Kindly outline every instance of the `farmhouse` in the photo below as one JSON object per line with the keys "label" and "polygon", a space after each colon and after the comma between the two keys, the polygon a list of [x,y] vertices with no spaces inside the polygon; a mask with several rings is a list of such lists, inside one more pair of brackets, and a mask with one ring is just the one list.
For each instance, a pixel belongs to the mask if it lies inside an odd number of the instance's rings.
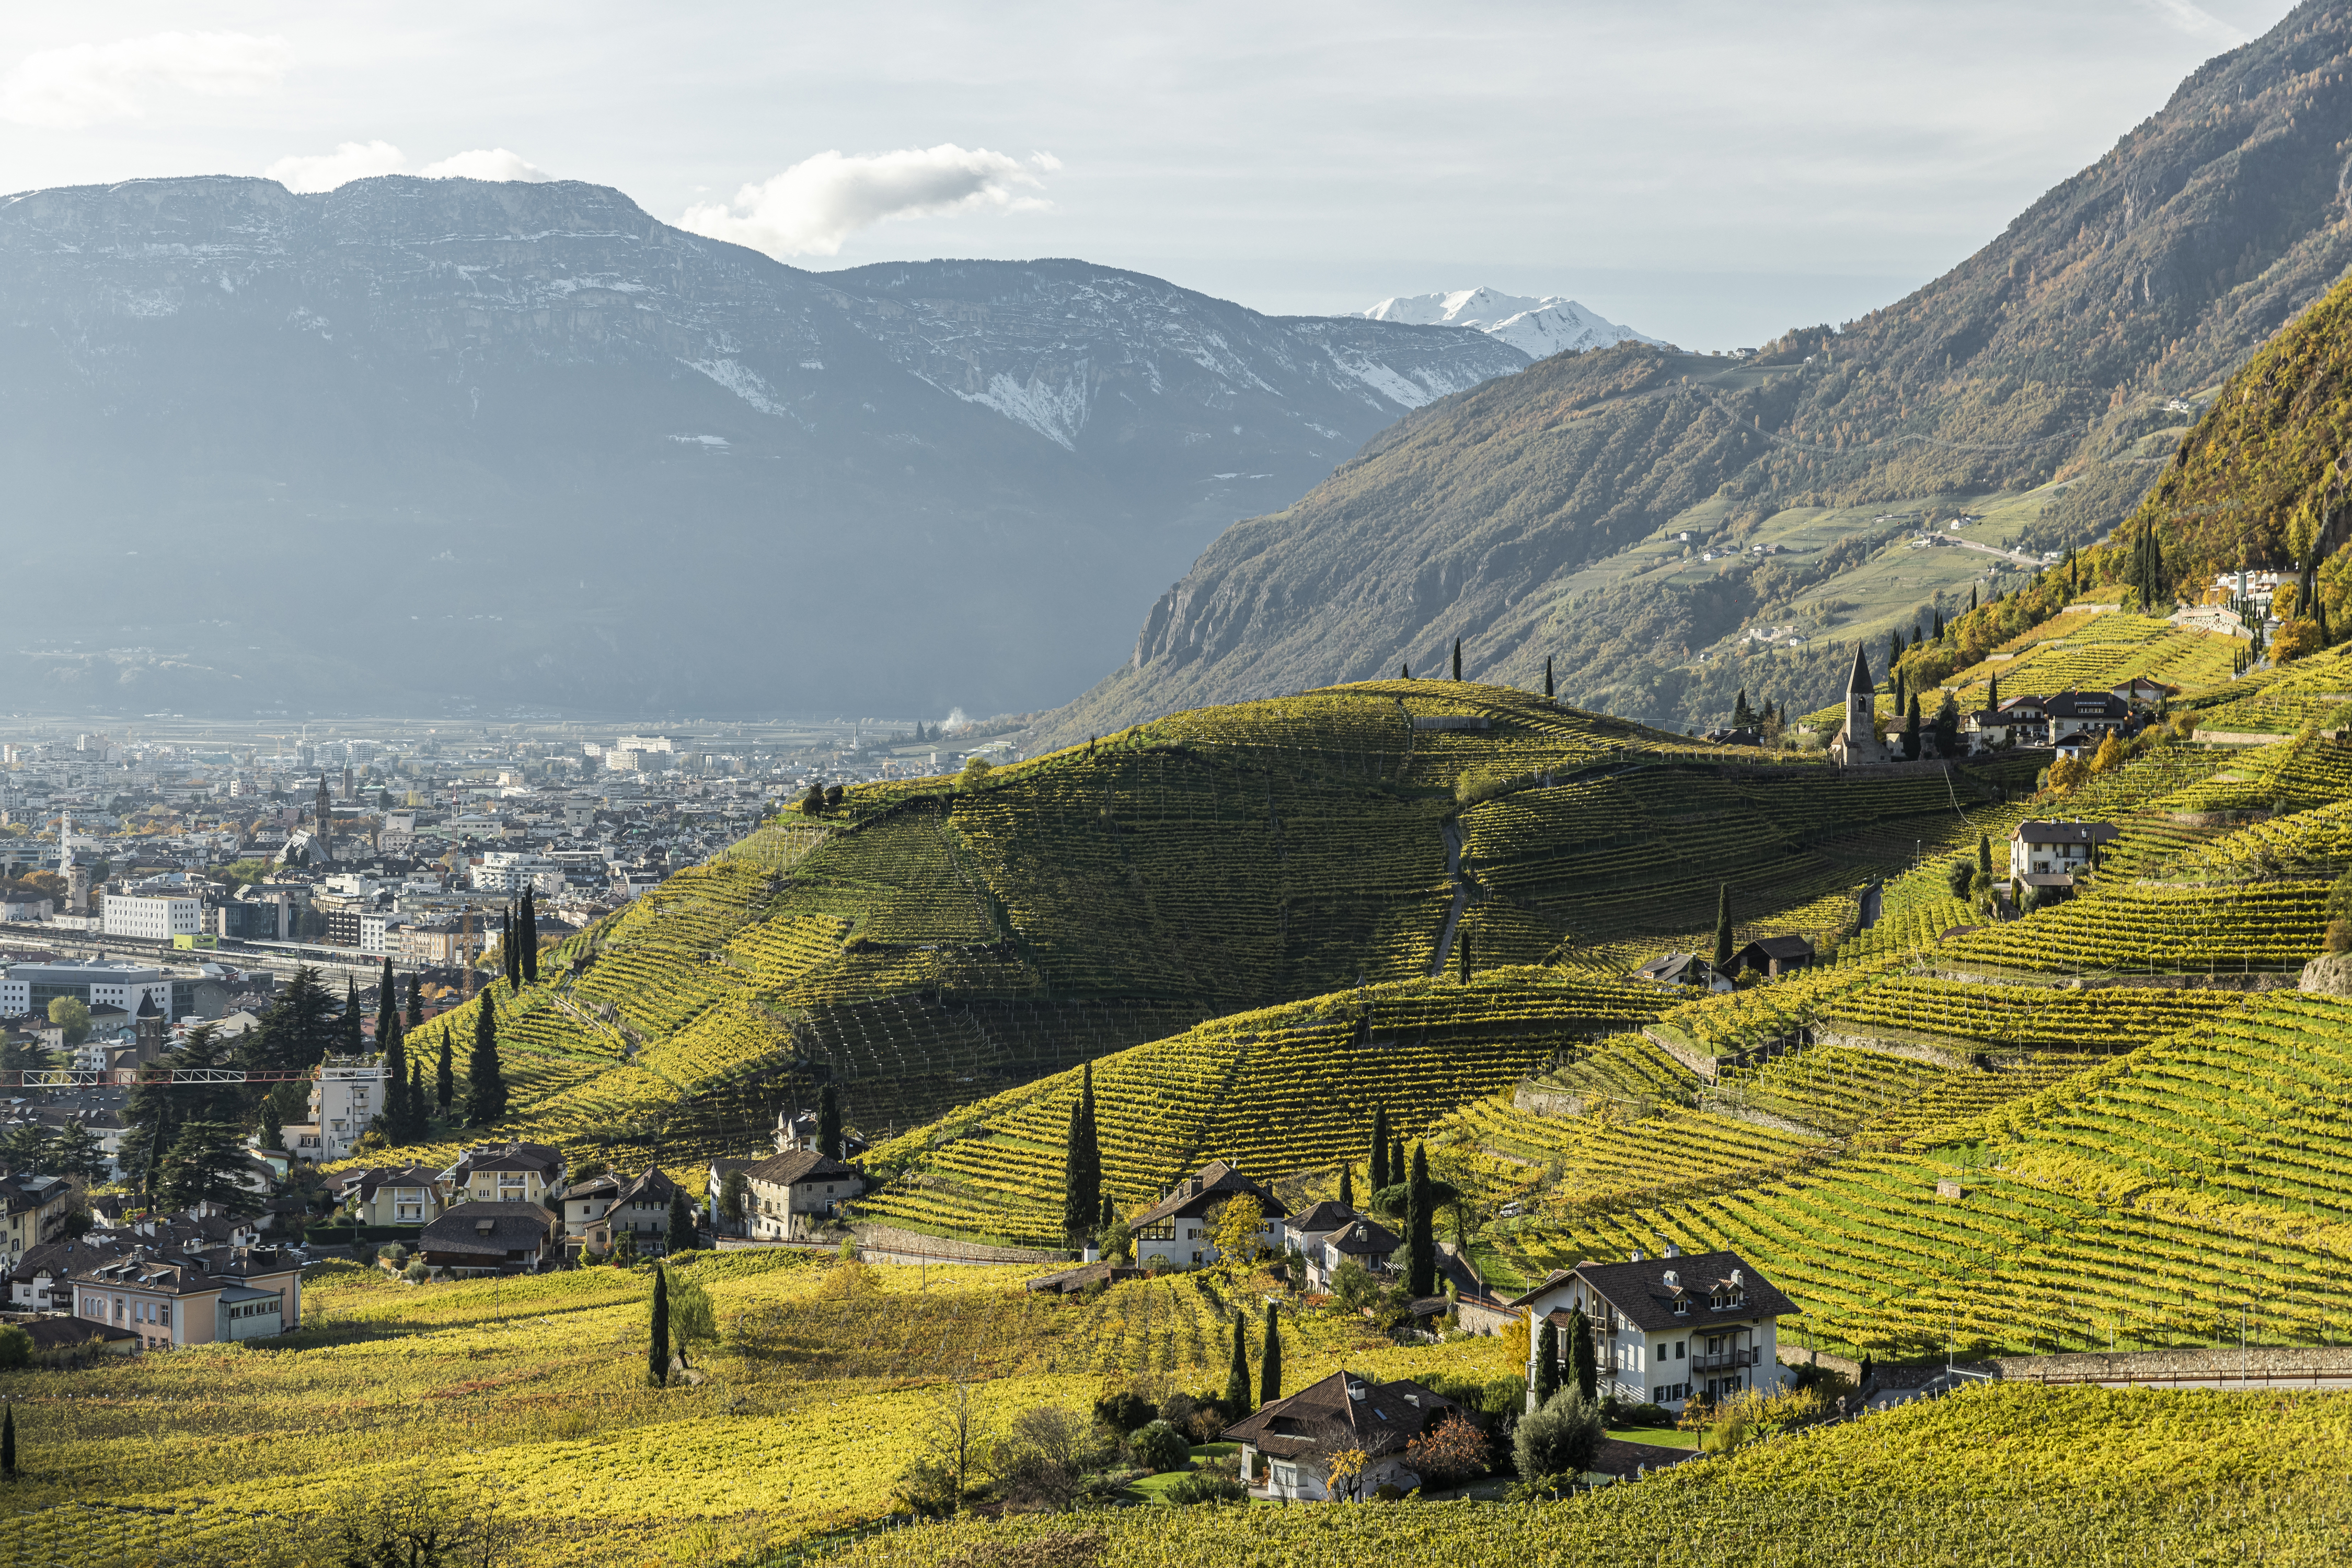
{"label": "farmhouse", "polygon": [[[1242,1443],[1242,1469],[1253,1500],[1364,1500],[1386,1486],[1402,1493],[1422,1484],[1405,1452],[1412,1440],[1462,1407],[1409,1379],[1381,1384],[1366,1375],[1343,1370],[1263,1408],[1225,1429],[1225,1440]],[[1363,1468],[1351,1475],[1333,1477],[1333,1459],[1350,1450],[1363,1455]]]}
{"label": "farmhouse", "polygon": [[344,1200],[362,1224],[378,1226],[423,1226],[438,1216],[442,1209],[436,1188],[437,1174],[425,1166],[409,1166],[370,1169],[343,1173],[341,1188]]}
{"label": "farmhouse", "polygon": [[1729,969],[1735,974],[1745,970],[1776,978],[1811,965],[1816,956],[1812,943],[1801,935],[1786,934],[1755,939],[1734,953]]}
{"label": "farmhouse", "polygon": [[535,1272],[558,1255],[560,1225],[554,1215],[536,1203],[478,1202],[460,1204],[424,1227],[417,1241],[417,1254],[427,1266],[463,1275]]}
{"label": "farmhouse", "polygon": [[1219,1253],[1210,1239],[1213,1212],[1237,1197],[1256,1199],[1264,1216],[1258,1233],[1262,1245],[1280,1253],[1286,1248],[1287,1207],[1272,1193],[1223,1162],[1213,1162],[1194,1176],[1179,1181],[1156,1205],[1130,1221],[1138,1264],[1148,1267],[1155,1258],[1181,1269],[1215,1263]]}
{"label": "farmhouse", "polygon": [[742,1168],[748,1188],[747,1227],[753,1240],[787,1240],[810,1235],[816,1221],[839,1215],[843,1205],[864,1192],[865,1179],[860,1170],[810,1149],[797,1149],[772,1155]]}
{"label": "farmhouse", "polygon": [[2119,830],[2110,823],[2073,821],[2026,821],[2011,831],[2009,876],[2020,879],[2054,875],[2071,879],[2074,873],[2094,864],[2097,846],[2116,841]]}
{"label": "farmhouse", "polygon": [[[1748,1388],[1777,1386],[1781,1377],[1777,1360],[1777,1320],[1798,1313],[1796,1306],[1736,1254],[1726,1250],[1683,1257],[1671,1244],[1662,1258],[1647,1259],[1638,1251],[1625,1263],[1580,1262],[1574,1269],[1559,1271],[1509,1303],[1528,1312],[1531,1327],[1549,1321],[1566,1335],[1576,1311],[1583,1310],[1590,1324],[1601,1395],[1676,1408],[1697,1394],[1715,1400]],[[1528,1373],[1531,1402],[1542,1335],[1531,1332]],[[1560,1343],[1560,1376],[1569,1376],[1572,1347]]]}

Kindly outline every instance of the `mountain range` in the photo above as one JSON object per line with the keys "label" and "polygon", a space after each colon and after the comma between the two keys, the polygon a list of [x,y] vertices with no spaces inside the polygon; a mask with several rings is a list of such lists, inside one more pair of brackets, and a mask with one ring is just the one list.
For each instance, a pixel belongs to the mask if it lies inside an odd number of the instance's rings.
{"label": "mountain range", "polygon": [[1365,319],[1421,324],[1475,327],[1519,349],[1534,360],[1559,353],[1605,347],[1622,341],[1660,342],[1628,327],[1612,322],[1575,300],[1557,296],[1536,298],[1507,295],[1482,287],[1453,292],[1392,297],[1361,313]]}
{"label": "mountain range", "polygon": [[[1751,357],[1688,354],[1643,342],[1563,355],[1410,413],[1294,505],[1232,528],[1147,613],[1129,662],[1039,728],[1038,741],[1083,739],[1162,711],[1441,664],[1459,638],[1465,675],[1530,688],[1552,675],[1562,699],[1654,724],[1699,729],[1724,721],[1740,688],[1809,710],[1835,697],[1859,639],[1927,622],[2002,585],[2000,574],[2105,532],[2131,511],[2231,372],[2352,267],[2345,126],[2352,121],[2352,5],[2313,0],[2256,40],[2209,61],[2097,161],[2042,196],[1975,254],[1911,295],[1851,323],[1794,329]],[[2032,520],[1996,552],[1905,555],[1924,525],[1996,502]],[[2258,564],[2268,535],[2246,536]]]}
{"label": "mountain range", "polygon": [[1401,414],[1528,363],[1520,349],[1475,329],[1358,319],[1269,317],[1143,275],[1076,260],[897,263],[817,274],[665,225],[602,186],[391,177],[299,195],[267,179],[187,177],[0,197],[0,427],[20,582],[62,591],[15,595],[0,668],[13,707],[121,710],[568,710],[912,715],[1024,709],[1060,700],[1125,649],[1135,609],[1236,518],[1289,502]]}

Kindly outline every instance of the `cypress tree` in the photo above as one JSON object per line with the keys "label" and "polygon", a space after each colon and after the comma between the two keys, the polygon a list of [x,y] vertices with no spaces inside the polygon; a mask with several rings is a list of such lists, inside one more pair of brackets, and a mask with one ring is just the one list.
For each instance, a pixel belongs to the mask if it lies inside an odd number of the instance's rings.
{"label": "cypress tree", "polygon": [[1574,1383],[1589,1402],[1597,1398],[1598,1367],[1591,1323],[1580,1308],[1572,1312],[1568,1332],[1570,1340],[1568,1350]]}
{"label": "cypress tree", "polygon": [[525,888],[520,921],[520,947],[518,956],[523,980],[530,984],[538,982],[538,942],[534,889]]}
{"label": "cypress tree", "polygon": [[422,1077],[422,1062],[412,1059],[405,1110],[408,1124],[407,1141],[420,1141],[429,1131],[427,1105]]}
{"label": "cypress tree", "polygon": [[424,1005],[422,994],[422,973],[412,976],[409,986],[406,1022],[408,1031],[414,1032],[421,1028],[425,1021]]}
{"label": "cypress tree", "polygon": [[843,1132],[837,1086],[830,1080],[820,1089],[816,1135],[819,1152],[827,1158],[837,1160],[843,1158]]}
{"label": "cypress tree", "polygon": [[1416,1299],[1431,1295],[1435,1290],[1436,1270],[1433,1216],[1424,1144],[1414,1145],[1408,1194],[1409,1245],[1408,1291]]}
{"label": "cypress tree", "polygon": [[1727,882],[1719,884],[1718,909],[1717,926],[1715,963],[1718,969],[1727,968],[1731,963],[1733,953],[1733,931]]}
{"label": "cypress tree", "polygon": [[1391,1184],[1388,1145],[1389,1140],[1388,1121],[1384,1105],[1375,1106],[1371,1134],[1370,1173],[1370,1190],[1375,1193]]}
{"label": "cypress tree", "polygon": [[1559,1389],[1560,1361],[1559,1330],[1547,1315],[1540,1324],[1537,1333],[1535,1363],[1530,1391],[1535,1407],[1540,1409]]}
{"label": "cypress tree", "polygon": [[1978,586],[1972,583],[1969,605],[1969,610],[1972,614],[1979,606]]}
{"label": "cypress tree", "polygon": [[382,1068],[386,1088],[383,1118],[388,1135],[397,1140],[407,1137],[413,1112],[407,1101],[408,1069],[404,1043],[396,1011],[379,1015]]}
{"label": "cypress tree", "polygon": [[1454,640],[1452,658],[1452,679],[1458,683],[1462,679],[1462,647],[1460,638]]}
{"label": "cypress tree", "polygon": [[1409,664],[1401,662],[1399,679],[1410,679]]}
{"label": "cypress tree", "polygon": [[1910,696],[1902,731],[1902,745],[1906,760],[1917,760],[1921,751],[1921,739],[1920,732],[1922,718],[1918,696],[1915,693]]}
{"label": "cypress tree", "polygon": [[1554,698],[1553,661],[1550,656],[1547,656],[1545,668],[1545,695],[1548,700]]}
{"label": "cypress tree", "polygon": [[468,1065],[466,1120],[470,1126],[488,1126],[502,1119],[506,1112],[508,1094],[502,1077],[498,1049],[496,1015],[488,995],[478,998],[474,1041]]}
{"label": "cypress tree", "polygon": [[17,1473],[16,1433],[12,1401],[5,1408],[5,1415],[0,1415],[0,1475],[11,1479],[15,1479]]}
{"label": "cypress tree", "polygon": [[1980,833],[1977,854],[1977,867],[1979,874],[1990,879],[1992,868],[1989,834]]}
{"label": "cypress tree", "polygon": [[1472,968],[1470,933],[1465,931],[1457,932],[1458,973],[1460,982],[1466,984],[1469,981]]}
{"label": "cypress tree", "polygon": [[1745,688],[1738,689],[1731,722],[1735,728],[1747,728],[1753,720]]}
{"label": "cypress tree", "polygon": [[666,1244],[669,1252],[690,1250],[696,1246],[698,1227],[695,1211],[683,1185],[674,1185],[666,1225]]}
{"label": "cypress tree", "polygon": [[1107,1192],[1102,1196],[1098,1215],[1097,1235],[1108,1234],[1118,1219],[1112,1196]]}
{"label": "cypress tree", "polygon": [[667,1296],[665,1270],[656,1264],[651,1306],[648,1348],[648,1372],[651,1382],[657,1387],[665,1384],[670,1359]]}
{"label": "cypress tree", "polygon": [[1262,1406],[1281,1399],[1282,1357],[1277,1312],[1275,1304],[1269,1300],[1266,1306],[1260,1373],[1258,1403]]}
{"label": "cypress tree", "polygon": [[380,1048],[388,1037],[388,1031],[398,1025],[398,1007],[396,987],[390,957],[387,953],[383,960],[379,987],[376,1038]]}
{"label": "cypress tree", "polygon": [[522,973],[520,957],[519,927],[514,908],[510,905],[505,912],[501,943],[503,963],[510,994],[519,994],[521,987]]}
{"label": "cypress tree", "polygon": [[1341,1171],[1337,1202],[1343,1207],[1352,1209],[1354,1205],[1354,1196],[1352,1185],[1352,1164],[1343,1163]]}
{"label": "cypress tree", "polygon": [[343,1054],[355,1058],[364,1053],[364,1041],[362,1029],[362,1019],[356,998],[355,983],[347,977],[347,991],[341,1026]]}
{"label": "cypress tree", "polygon": [[1391,1184],[1402,1184],[1406,1182],[1409,1169],[1405,1151],[1404,1141],[1400,1133],[1391,1139],[1389,1162]]}
{"label": "cypress tree", "polygon": [[449,1030],[446,1026],[441,1033],[436,1068],[436,1100],[439,1110],[445,1116],[450,1111],[454,1097],[453,1054]]}
{"label": "cypress tree", "polygon": [[1250,1397],[1251,1384],[1245,1341],[1245,1315],[1238,1310],[1234,1314],[1232,1351],[1227,1381],[1222,1399],[1229,1414],[1236,1418],[1248,1414],[1253,1408]]}
{"label": "cypress tree", "polygon": [[1082,1108],[1074,1101],[1069,1113],[1066,1133],[1064,1224],[1066,1237],[1074,1244],[1084,1235],[1092,1213],[1081,1201],[1082,1163],[1081,1148]]}

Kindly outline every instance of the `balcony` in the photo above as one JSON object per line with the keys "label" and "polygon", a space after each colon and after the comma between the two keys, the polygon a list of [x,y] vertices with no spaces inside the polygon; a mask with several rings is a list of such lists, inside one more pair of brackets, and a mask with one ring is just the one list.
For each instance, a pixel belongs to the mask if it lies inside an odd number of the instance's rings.
{"label": "balcony", "polygon": [[1760,1359],[1760,1349],[1752,1346],[1712,1354],[1694,1354],[1689,1359],[1689,1367],[1694,1373],[1711,1372],[1756,1366]]}

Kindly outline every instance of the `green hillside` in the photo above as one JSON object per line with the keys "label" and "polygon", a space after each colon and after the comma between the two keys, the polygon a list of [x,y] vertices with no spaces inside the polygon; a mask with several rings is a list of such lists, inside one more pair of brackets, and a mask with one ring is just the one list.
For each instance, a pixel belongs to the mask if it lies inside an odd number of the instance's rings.
{"label": "green hillside", "polygon": [[[1555,960],[1575,971],[1619,969],[1618,949],[1706,926],[1727,881],[1740,929],[1836,931],[1850,918],[1854,886],[1904,864],[1919,843],[1973,841],[1966,813],[1986,811],[1998,788],[1968,773],[1838,777],[1817,761],[1736,756],[1502,688],[1411,680],[1373,682],[1187,714],[992,773],[972,785],[944,778],[862,787],[833,816],[774,818],[720,861],[683,873],[564,946],[541,983],[514,996],[502,983],[426,1030],[428,1053],[448,1034],[461,1077],[476,1011],[496,1008],[514,1098],[505,1131],[624,1158],[684,1160],[756,1148],[780,1107],[812,1104],[820,1083],[837,1086],[850,1124],[878,1139],[1128,1047],[1184,1037],[1194,1026],[1356,987],[1407,986],[1469,962],[1479,970]],[[1606,1032],[1632,1016],[1605,1010],[1568,1034]]]}
{"label": "green hillside", "polygon": [[2352,111],[2352,16],[2315,2],[2189,76],[2164,108],[2022,213],[1994,240],[1914,294],[1850,323],[1797,329],[1747,360],[1637,344],[1555,358],[1415,412],[1286,510],[1234,524],[1145,616],[1133,660],[1044,726],[1054,740],[1102,731],[1173,708],[1436,663],[1462,638],[1466,668],[1482,679],[1536,687],[1549,658],[1567,700],[1681,729],[1720,723],[1739,687],[1809,709],[1838,691],[1851,640],[1954,611],[2055,551],[2086,542],[2128,514],[2231,373],[2352,266],[2352,231],[2342,222],[2339,132]]}

